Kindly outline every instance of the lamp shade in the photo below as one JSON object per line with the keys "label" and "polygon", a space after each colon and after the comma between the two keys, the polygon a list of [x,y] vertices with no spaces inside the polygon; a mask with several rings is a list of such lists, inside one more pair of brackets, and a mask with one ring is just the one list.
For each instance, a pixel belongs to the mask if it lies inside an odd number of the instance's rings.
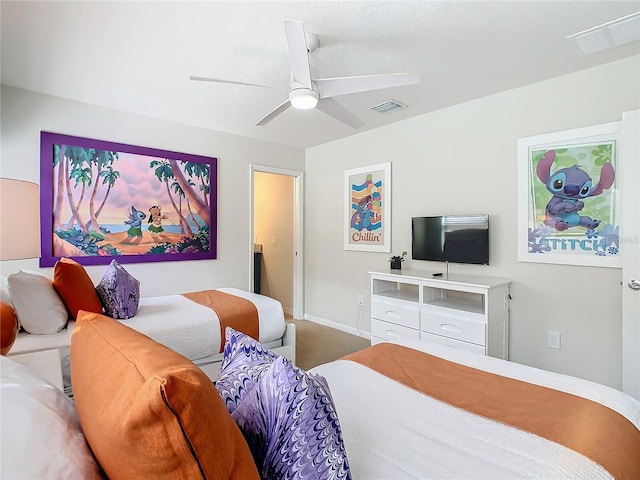
{"label": "lamp shade", "polygon": [[40,256],[40,227],[39,186],[35,183],[19,180],[4,178],[0,178],[0,260],[13,260],[31,258],[36,258]]}

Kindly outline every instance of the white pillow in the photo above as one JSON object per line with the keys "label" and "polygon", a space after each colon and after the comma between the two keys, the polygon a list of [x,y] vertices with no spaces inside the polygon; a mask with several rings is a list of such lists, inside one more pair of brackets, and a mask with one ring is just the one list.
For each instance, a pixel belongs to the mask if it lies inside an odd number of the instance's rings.
{"label": "white pillow", "polygon": [[13,305],[10,294],[9,290],[8,279],[4,275],[0,275],[0,302],[4,302]]}
{"label": "white pillow", "polygon": [[23,329],[32,334],[55,334],[64,328],[68,319],[68,313],[65,305],[57,293],[51,280],[39,272],[21,269],[18,273],[12,274],[8,278],[10,296],[19,321]]}
{"label": "white pillow", "polygon": [[17,363],[4,356],[0,358],[0,395],[2,399],[0,445],[0,479],[96,479],[101,478],[98,465],[90,451],[80,426],[73,402],[60,390],[40,378],[26,366]]}

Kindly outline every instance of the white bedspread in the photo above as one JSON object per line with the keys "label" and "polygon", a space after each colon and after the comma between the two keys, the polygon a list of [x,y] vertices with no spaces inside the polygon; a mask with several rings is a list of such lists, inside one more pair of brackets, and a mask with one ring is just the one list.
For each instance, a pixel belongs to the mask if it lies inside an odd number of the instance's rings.
{"label": "white bedspread", "polygon": [[214,311],[207,307],[198,304],[180,295],[168,295],[164,296],[141,298],[138,311],[133,318],[120,321],[122,323],[140,332],[165,345],[191,360],[195,360],[218,352],[220,345],[220,333],[218,320]]}
{"label": "white bedspread", "polygon": [[[126,325],[139,331],[174,350],[193,361],[219,353],[221,338],[219,320],[214,310],[192,301],[181,295],[167,295],[163,296],[141,298],[137,314],[133,318],[121,321]],[[234,288],[220,288],[219,291],[247,299],[255,305],[258,312],[260,342],[266,343],[282,338],[286,327],[282,306],[279,302],[269,297]]]}
{"label": "white bedspread", "polygon": [[[327,378],[342,427],[345,444],[354,479],[424,479],[428,478],[485,479],[541,478],[548,479],[581,478],[611,478],[608,472],[591,460],[567,448],[534,435],[446,404],[405,386],[355,362],[340,360],[312,369]],[[640,428],[640,402],[614,389],[583,380],[425,342],[416,342],[408,345],[424,351],[466,365],[576,394],[602,403],[619,412]]]}

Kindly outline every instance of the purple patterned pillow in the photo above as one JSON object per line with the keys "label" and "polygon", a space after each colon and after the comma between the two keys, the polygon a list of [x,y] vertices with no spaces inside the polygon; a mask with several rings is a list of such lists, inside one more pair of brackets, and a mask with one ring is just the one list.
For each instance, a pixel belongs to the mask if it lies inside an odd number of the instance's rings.
{"label": "purple patterned pillow", "polygon": [[256,464],[263,480],[304,479],[321,480],[350,479],[351,475],[336,410],[326,380],[320,375],[308,373],[294,366],[286,359],[275,354],[253,339],[227,327],[223,362],[216,386],[250,447]]}
{"label": "purple patterned pillow", "polygon": [[138,309],[140,296],[140,282],[132,276],[115,260],[112,260],[103,277],[96,287],[96,291],[104,307],[106,314],[111,317],[117,319],[127,319],[133,317],[136,313]]}
{"label": "purple patterned pillow", "polygon": [[344,446],[340,424],[326,380],[320,375],[308,373],[292,365],[287,359],[280,357],[265,370],[253,390],[249,391],[232,415],[247,440],[262,479],[267,480],[297,479],[324,480],[351,479],[349,464]]}
{"label": "purple patterned pillow", "polygon": [[226,327],[225,334],[225,343],[220,371],[216,386],[230,413],[233,414],[237,407],[253,388],[262,374],[279,356],[268,349],[254,339],[230,327]]}

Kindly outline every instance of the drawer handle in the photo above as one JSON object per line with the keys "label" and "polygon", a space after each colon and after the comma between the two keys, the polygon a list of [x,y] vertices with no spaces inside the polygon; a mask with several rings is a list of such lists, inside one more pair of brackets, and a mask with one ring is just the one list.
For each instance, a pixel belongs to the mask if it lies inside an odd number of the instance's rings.
{"label": "drawer handle", "polygon": [[386,311],[385,314],[388,318],[389,317],[401,318],[401,315],[398,313],[394,311]]}
{"label": "drawer handle", "polygon": [[461,333],[463,331],[462,330],[459,326],[451,324],[441,324],[441,329],[448,331],[457,333]]}
{"label": "drawer handle", "polygon": [[386,334],[390,337],[400,338],[400,334],[397,332],[393,330],[386,330]]}

